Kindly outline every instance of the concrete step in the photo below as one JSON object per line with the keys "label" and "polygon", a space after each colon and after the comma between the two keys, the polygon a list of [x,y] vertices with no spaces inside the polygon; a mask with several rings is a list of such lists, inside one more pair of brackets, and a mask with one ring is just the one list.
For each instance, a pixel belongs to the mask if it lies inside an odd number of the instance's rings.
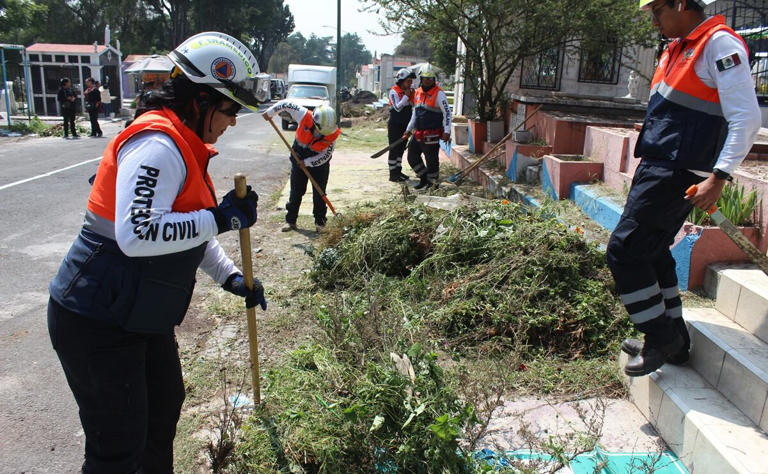
{"label": "concrete step", "polygon": [[710,294],[716,301],[716,309],[764,342],[768,342],[768,276],[754,266],[749,265],[735,268],[724,265],[713,265],[709,267],[705,286]]}
{"label": "concrete step", "polygon": [[704,379],[721,393],[753,422],[768,433],[768,345],[715,309],[705,308],[685,308],[684,317],[688,324],[692,342],[692,348],[690,364]]}
{"label": "concrete step", "polygon": [[[692,474],[768,473],[768,436],[716,389],[690,367],[678,367],[667,364],[651,375],[644,377],[626,378],[631,399]],[[626,364],[628,355],[621,353],[620,366]]]}

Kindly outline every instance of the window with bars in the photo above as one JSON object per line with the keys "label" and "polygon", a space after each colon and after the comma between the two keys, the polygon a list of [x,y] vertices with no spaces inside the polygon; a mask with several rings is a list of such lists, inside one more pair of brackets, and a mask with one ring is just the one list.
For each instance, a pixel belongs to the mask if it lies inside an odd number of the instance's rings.
{"label": "window with bars", "polygon": [[602,51],[589,51],[582,49],[580,53],[580,59],[578,81],[586,83],[618,84],[621,54],[621,48],[615,46],[615,42],[608,42],[607,45],[614,44],[612,48],[609,47]]}
{"label": "window with bars", "polygon": [[745,41],[749,49],[749,62],[757,96],[761,103],[768,103],[768,0],[718,0],[707,8],[707,13],[711,15],[718,14],[725,16],[727,24],[737,32]]}
{"label": "window with bars", "polygon": [[563,47],[555,47],[543,52],[537,56],[532,56],[524,59],[521,68],[521,74],[520,87],[531,89],[560,90],[561,75],[563,58]]}

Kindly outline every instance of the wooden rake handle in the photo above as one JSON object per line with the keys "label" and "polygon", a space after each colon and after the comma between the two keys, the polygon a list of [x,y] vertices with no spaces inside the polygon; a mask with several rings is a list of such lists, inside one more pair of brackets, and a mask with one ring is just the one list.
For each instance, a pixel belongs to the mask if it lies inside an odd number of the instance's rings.
{"label": "wooden rake handle", "polygon": [[[260,382],[258,348],[258,333],[255,307],[247,308],[247,315],[249,346],[250,350],[252,382],[255,404],[257,405],[261,403],[260,394]],[[245,285],[250,289],[253,289],[254,283],[250,234],[250,230],[246,227],[239,230],[239,235],[241,254],[243,277]],[[237,173],[234,178],[235,192],[237,197],[242,199],[247,195],[246,177],[242,173]]]}

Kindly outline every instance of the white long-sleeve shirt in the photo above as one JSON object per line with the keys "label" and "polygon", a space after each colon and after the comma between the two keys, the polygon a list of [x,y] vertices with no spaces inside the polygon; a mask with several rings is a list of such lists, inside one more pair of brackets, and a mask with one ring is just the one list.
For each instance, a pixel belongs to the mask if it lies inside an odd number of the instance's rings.
{"label": "white long-sleeve shirt", "polygon": [[[301,127],[302,121],[308,113],[312,113],[308,109],[293,102],[287,99],[284,99],[274,104],[265,111],[270,118],[282,112],[289,114],[294,121]],[[319,152],[310,154],[303,159],[305,166],[310,167],[318,167],[328,162],[332,157],[335,145],[335,140],[325,149]]]}
{"label": "white long-sleeve shirt", "polygon": [[[115,238],[121,250],[130,257],[137,257],[170,254],[193,248],[208,242],[200,268],[219,284],[223,284],[230,275],[239,271],[231,259],[227,257],[216,238],[218,230],[214,216],[210,211],[204,210],[189,212],[172,212],[172,206],[183,187],[186,177],[186,166],[180,152],[171,138],[165,134],[154,130],[139,133],[123,144],[117,156],[118,167],[116,185],[115,222]],[[152,192],[151,198],[146,190],[150,184]]]}
{"label": "white long-sleeve shirt", "polygon": [[408,105],[412,105],[410,99],[408,95],[404,94],[400,98],[394,88],[391,88],[389,92],[389,99],[393,109],[398,112],[399,112]]}
{"label": "white long-sleeve shirt", "polygon": [[[723,114],[728,126],[728,133],[723,147],[713,168],[732,174],[749,152],[761,125],[761,114],[754,89],[747,53],[741,41],[725,31],[719,31],[714,34],[706,44],[703,52],[694,65],[697,76],[708,86],[717,89]],[[718,70],[716,61],[734,54],[738,54],[741,64],[723,71]],[[695,174],[707,177],[709,173],[691,170]]]}

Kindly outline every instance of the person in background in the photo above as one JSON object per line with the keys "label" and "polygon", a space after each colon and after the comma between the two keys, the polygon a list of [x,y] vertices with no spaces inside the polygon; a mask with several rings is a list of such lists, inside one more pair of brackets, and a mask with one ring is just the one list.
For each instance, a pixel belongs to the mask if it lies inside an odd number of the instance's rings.
{"label": "person in background", "polygon": [[91,130],[90,137],[102,137],[102,131],[98,123],[99,108],[101,105],[101,96],[96,81],[90,77],[85,80],[86,88],[84,92],[85,100],[85,107],[90,119]]}
{"label": "person in background", "polygon": [[173,328],[183,321],[193,293],[198,266],[227,291],[244,298],[247,307],[267,307],[262,285],[256,279],[251,290],[244,283],[244,277],[219,244],[216,235],[250,226],[256,222],[258,196],[250,188],[243,198],[230,190],[218,204],[207,166],[217,152],[212,146],[228,128],[236,125],[236,113],[244,106],[256,111],[259,104],[246,86],[260,70],[254,56],[241,42],[224,33],[208,32],[190,37],[168,55],[175,65],[171,80],[148,97],[132,124],[111,140],[103,154],[87,203],[83,227],[49,286],[48,327],[51,341],[76,401],[85,436],[84,473],[173,473],[173,440],[186,392]]}
{"label": "person in background", "polygon": [[71,130],[72,138],[79,138],[75,126],[76,104],[76,94],[74,90],[71,86],[71,82],[69,78],[62,78],[60,81],[60,87],[57,94],[57,98],[63,118],[64,138],[69,138],[69,134]]}
{"label": "person in background", "polygon": [[110,91],[107,85],[103,85],[97,82],[101,98],[101,102],[103,109],[105,118],[110,118],[111,108],[111,100]]}
{"label": "person in background", "polygon": [[[408,162],[420,179],[420,183],[413,188],[419,190],[437,185],[439,176],[439,140],[447,141],[450,139],[451,117],[451,111],[446,95],[436,83],[436,71],[430,64],[425,64],[419,71],[420,87],[415,91],[413,112],[403,138],[408,139],[413,132],[413,137],[408,146]],[[426,161],[426,167],[421,157],[422,153]]]}
{"label": "person in background", "polygon": [[[624,368],[625,374],[634,377],[650,374],[666,363],[683,364],[689,359],[690,339],[684,319],[676,272],[676,265],[669,248],[693,206],[706,211],[716,203],[726,182],[750,150],[761,124],[761,116],[750,73],[747,49],[743,39],[725,25],[723,16],[706,17],[704,7],[715,0],[640,0],[639,7],[649,12],[653,24],[666,38],[675,38],[662,53],[652,80],[647,114],[633,154],[642,160],[635,172],[623,213],[609,240],[606,257],[622,301],[637,330],[644,334],[644,341],[630,339],[623,341],[621,348],[632,357]],[[695,183],[698,189],[695,195],[687,197],[686,190]]]}
{"label": "person in background", "polygon": [[[309,173],[324,192],[329,178],[330,164],[336,140],[341,132],[336,123],[336,114],[334,109],[327,105],[317,106],[313,112],[287,99],[270,106],[263,114],[265,121],[282,112],[288,113],[297,124],[295,138],[292,148],[304,164]],[[298,229],[297,222],[299,210],[309,180],[291,154],[290,193],[286,209],[285,225],[281,230],[285,232]],[[317,233],[325,230],[327,207],[321,195],[313,186],[313,214]]]}
{"label": "person in background", "polygon": [[[388,124],[388,141],[390,145],[401,139],[407,127],[411,117],[414,92],[411,85],[416,76],[409,68],[403,68],[398,71],[395,77],[396,83],[389,92],[389,102],[390,106]],[[400,144],[389,150],[388,160],[389,174],[389,181],[396,182],[408,181],[409,177],[402,172],[402,159],[407,143],[405,139]]]}

